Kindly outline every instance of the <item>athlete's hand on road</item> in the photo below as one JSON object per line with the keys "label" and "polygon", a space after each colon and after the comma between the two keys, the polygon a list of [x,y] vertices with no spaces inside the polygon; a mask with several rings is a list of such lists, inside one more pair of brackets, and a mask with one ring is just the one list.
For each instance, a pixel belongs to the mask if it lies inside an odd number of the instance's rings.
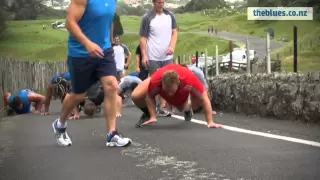
{"label": "athlete's hand on road", "polygon": [[150,118],[150,119],[142,124],[140,125],[142,126],[149,125],[153,124],[157,122],[157,119],[155,118]]}
{"label": "athlete's hand on road", "polygon": [[174,51],[174,48],[170,47],[169,47],[167,51],[166,55],[173,55]]}
{"label": "athlete's hand on road", "polygon": [[84,46],[86,47],[86,48],[90,56],[98,58],[101,58],[101,60],[104,56],[103,50],[96,44],[92,42],[90,42]]}
{"label": "athlete's hand on road", "polygon": [[70,117],[69,116],[69,120],[73,120],[78,119],[81,117],[79,115],[75,115]]}
{"label": "athlete's hand on road", "polygon": [[45,112],[40,114],[45,116],[47,115],[51,115],[50,114],[49,112]]}
{"label": "athlete's hand on road", "polygon": [[223,128],[223,126],[219,124],[213,123],[209,123],[208,126],[208,128]]}
{"label": "athlete's hand on road", "polygon": [[143,57],[142,62],[143,65],[146,69],[149,64],[149,61],[147,57]]}

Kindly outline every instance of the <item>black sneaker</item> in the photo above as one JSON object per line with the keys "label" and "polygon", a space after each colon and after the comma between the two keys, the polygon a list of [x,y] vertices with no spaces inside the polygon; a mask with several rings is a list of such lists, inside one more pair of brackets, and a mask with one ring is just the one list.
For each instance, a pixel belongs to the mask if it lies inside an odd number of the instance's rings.
{"label": "black sneaker", "polygon": [[150,116],[149,116],[144,113],[143,113],[140,118],[140,119],[135,125],[136,128],[140,128],[142,124],[150,119]]}
{"label": "black sneaker", "polygon": [[188,111],[183,112],[185,113],[184,114],[185,121],[191,121],[192,117],[193,117],[193,113],[192,109]]}

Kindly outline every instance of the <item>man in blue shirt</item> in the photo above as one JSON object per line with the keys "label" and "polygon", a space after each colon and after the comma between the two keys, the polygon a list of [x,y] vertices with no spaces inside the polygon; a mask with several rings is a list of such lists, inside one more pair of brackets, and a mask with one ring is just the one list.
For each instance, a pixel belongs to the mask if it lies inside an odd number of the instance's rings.
{"label": "man in blue shirt", "polygon": [[55,135],[58,144],[62,146],[70,146],[72,142],[66,131],[68,117],[71,112],[86,96],[86,90],[98,80],[100,80],[105,94],[109,95],[105,97],[104,104],[106,115],[107,125],[106,146],[113,146],[122,147],[131,144],[131,139],[123,137],[116,132],[116,110],[117,94],[118,84],[116,78],[117,71],[115,62],[113,49],[111,45],[113,26],[113,21],[116,11],[117,4],[116,0],[71,0],[66,20],[66,27],[70,33],[68,41],[68,66],[70,74],[72,91],[71,95],[64,99],[60,117],[54,121],[52,125]]}
{"label": "man in blue shirt", "polygon": [[4,93],[5,105],[9,105],[9,107],[15,111],[15,113],[19,114],[23,114],[30,113],[33,105],[35,109],[34,113],[38,115],[41,111],[42,105],[44,103],[45,97],[33,91],[28,89],[24,89],[15,94],[11,95],[11,93],[7,92]]}

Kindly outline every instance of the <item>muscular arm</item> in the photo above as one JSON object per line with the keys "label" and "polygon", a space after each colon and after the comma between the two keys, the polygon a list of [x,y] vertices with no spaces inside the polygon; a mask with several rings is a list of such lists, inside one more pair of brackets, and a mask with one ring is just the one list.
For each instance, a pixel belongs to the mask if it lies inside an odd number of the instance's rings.
{"label": "muscular arm", "polygon": [[148,94],[147,99],[146,103],[147,101],[147,105],[150,115],[150,119],[156,119],[156,102],[155,97],[150,97]]}
{"label": "muscular arm", "polygon": [[176,19],[175,15],[173,13],[169,14],[171,15],[172,23],[172,34],[170,43],[170,47],[174,49],[175,49],[178,36],[177,26]]}
{"label": "muscular arm", "polygon": [[131,53],[128,47],[124,45],[123,48],[124,48],[124,52],[127,57],[127,61],[126,64],[128,67],[131,61]]}
{"label": "muscular arm", "polygon": [[5,107],[9,105],[9,99],[11,95],[11,93],[7,92],[5,92],[4,95],[4,105]]}
{"label": "muscular arm", "polygon": [[146,80],[148,83],[147,92],[147,96],[146,101],[148,109],[150,114],[150,118],[152,118],[156,119],[156,102],[155,97],[159,94],[160,90],[160,83],[162,82],[158,82],[156,79],[155,81],[150,77]]}
{"label": "muscular arm", "polygon": [[111,26],[110,35],[110,39],[111,43],[114,43],[113,33],[114,31],[114,25],[112,22]]}
{"label": "muscular arm", "polygon": [[143,16],[143,17],[141,21],[140,30],[139,35],[140,33],[140,43],[141,55],[143,58],[147,56],[146,53],[146,49],[147,39],[149,35],[149,29],[150,31],[149,26],[150,20],[149,20],[147,15]]}
{"label": "muscular arm", "polygon": [[127,58],[128,59],[126,65],[127,63],[128,67],[131,61],[131,52],[129,50]]}
{"label": "muscular arm", "polygon": [[206,91],[203,91],[205,92],[201,95],[203,96],[200,96],[200,100],[202,101],[205,117],[207,121],[208,124],[210,124],[214,123],[212,115],[212,110],[211,103],[209,99],[208,95]]}
{"label": "muscular arm", "polygon": [[46,90],[46,94],[44,103],[45,107],[45,112],[48,112],[49,110],[49,108],[51,100],[53,93],[53,87],[51,83],[50,82]]}
{"label": "muscular arm", "polygon": [[141,53],[142,57],[146,57],[147,56],[146,51],[147,38],[142,36],[140,38],[140,43]]}
{"label": "muscular arm", "polygon": [[35,110],[37,111],[41,111],[42,106],[45,101],[45,97],[39,94],[33,93],[34,94],[30,94],[28,97],[28,98],[30,102],[34,102],[35,104]]}
{"label": "muscular arm", "polygon": [[136,57],[136,69],[140,68],[140,55],[137,54]]}
{"label": "muscular arm", "polygon": [[178,36],[178,34],[177,29],[173,29],[172,31],[172,35],[170,43],[170,47],[174,49],[175,49]]}
{"label": "muscular arm", "polygon": [[83,33],[78,24],[77,24],[78,22],[82,17],[85,11],[86,6],[87,4],[87,0],[71,0],[71,1],[67,14],[66,23],[66,27],[69,32],[82,44],[85,45],[89,43],[90,41]]}

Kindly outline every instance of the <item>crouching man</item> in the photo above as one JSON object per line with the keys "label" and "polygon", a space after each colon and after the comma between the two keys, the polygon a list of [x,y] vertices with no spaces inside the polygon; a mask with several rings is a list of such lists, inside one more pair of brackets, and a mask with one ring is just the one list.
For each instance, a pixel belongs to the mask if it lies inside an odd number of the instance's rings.
{"label": "crouching man", "polygon": [[141,83],[132,93],[131,97],[135,105],[142,110],[143,113],[139,121],[136,125],[136,127],[142,127],[140,126],[157,122],[156,115],[156,105],[155,96],[159,94],[161,97],[167,101],[167,103],[177,108],[180,112],[184,111],[184,117],[186,121],[190,121],[193,116],[192,107],[203,106],[204,111],[207,124],[208,128],[220,128],[222,125],[215,124],[213,120],[212,113],[212,109],[211,104],[204,86],[199,80],[194,73],[187,68],[176,64],[172,64],[161,68],[157,71],[150,77]]}
{"label": "crouching man", "polygon": [[[70,121],[72,118],[73,120],[81,118],[80,117],[80,111],[83,110],[84,114],[86,114],[88,116],[92,116],[96,113],[100,113],[101,109],[101,104],[102,106],[105,96],[104,91],[102,85],[100,81],[98,81],[90,87],[86,92],[87,94],[85,98],[79,105],[75,107],[73,113],[71,117],[69,117]],[[121,108],[122,100],[120,96],[117,96],[117,105],[116,103],[117,110],[116,117],[121,117]],[[66,97],[70,96],[70,94],[67,94]]]}

